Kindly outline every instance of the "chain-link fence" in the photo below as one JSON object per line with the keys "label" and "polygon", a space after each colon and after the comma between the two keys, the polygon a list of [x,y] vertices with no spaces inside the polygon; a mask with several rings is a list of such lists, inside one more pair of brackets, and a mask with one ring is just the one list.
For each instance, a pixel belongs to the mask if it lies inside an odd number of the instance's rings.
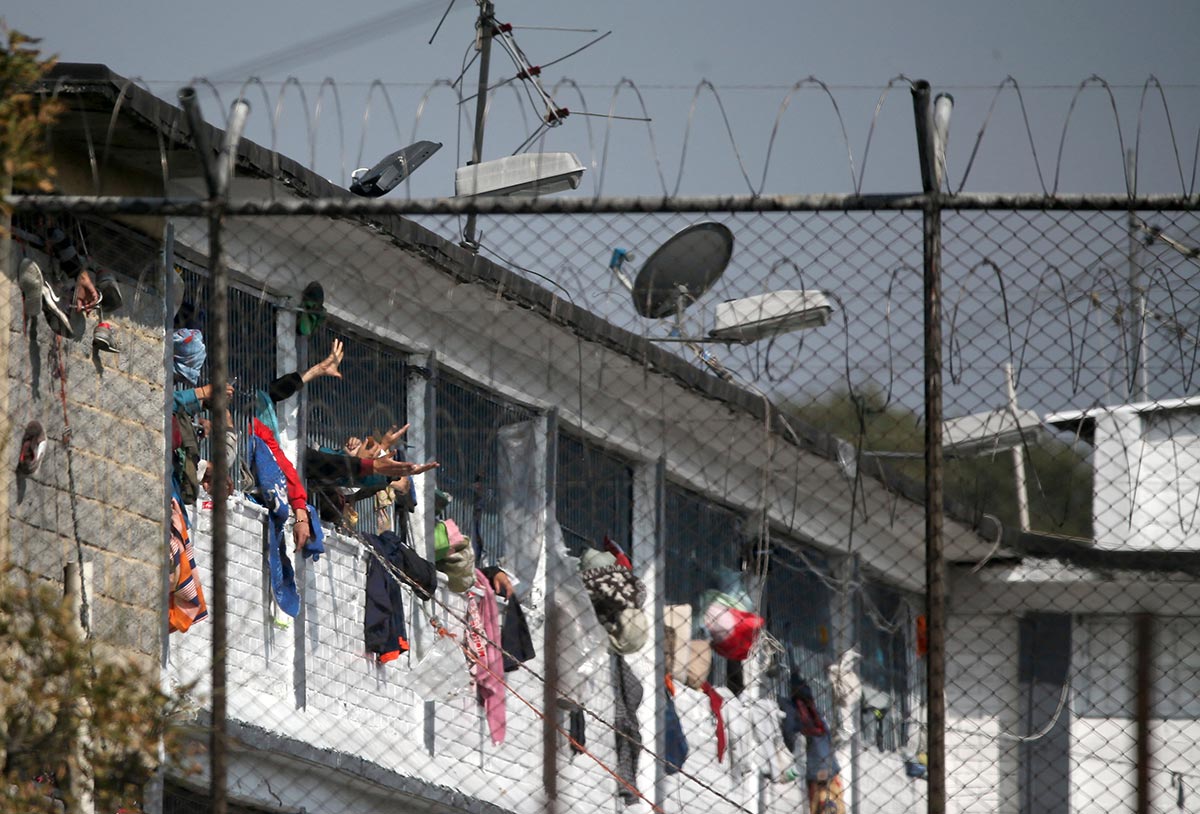
{"label": "chain-link fence", "polygon": [[[128,86],[116,108],[86,82],[68,91],[85,116],[105,116],[114,157],[103,181],[123,197],[16,197],[5,278],[8,452],[3,556],[17,573],[66,586],[88,669],[69,675],[44,649],[5,650],[5,778],[37,804],[162,812],[655,811],[1190,811],[1200,794],[1200,561],[1196,373],[1200,308],[1197,199],[938,195],[795,198],[366,202],[252,144],[240,146],[231,187],[205,189],[183,113]],[[171,700],[168,726],[131,749],[102,725],[135,709],[101,680],[118,661]],[[89,161],[70,118],[54,132],[64,178]],[[141,195],[159,157],[181,181],[170,196]],[[57,689],[45,720],[14,712]],[[36,618],[14,610],[9,633],[37,631]],[[472,212],[480,245],[458,242]]]}

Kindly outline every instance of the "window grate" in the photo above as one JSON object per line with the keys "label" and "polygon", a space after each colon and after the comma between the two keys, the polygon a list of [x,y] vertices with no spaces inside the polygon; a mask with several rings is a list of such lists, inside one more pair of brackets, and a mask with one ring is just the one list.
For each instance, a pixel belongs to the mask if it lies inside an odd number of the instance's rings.
{"label": "window grate", "polygon": [[556,517],[562,529],[567,550],[572,556],[580,556],[587,547],[600,547],[606,535],[628,554],[632,555],[632,516],[633,470],[630,464],[596,445],[560,432],[558,438],[556,477]]}
{"label": "window grate", "polygon": [[[397,349],[379,342],[359,337],[342,326],[325,323],[318,327],[309,340],[309,361],[315,363],[327,355],[335,337],[343,341],[344,357],[339,369],[342,378],[319,377],[307,386],[307,411],[306,442],[309,447],[342,452],[348,437],[378,436],[393,427],[407,424],[407,356]],[[376,498],[372,495],[356,501],[355,507],[358,517],[355,529],[362,533],[377,533],[383,527],[396,528],[394,506],[376,508]]]}
{"label": "window grate", "polygon": [[498,430],[505,425],[529,420],[537,416],[533,410],[506,400],[498,395],[454,377],[439,373],[436,383],[436,453],[440,465],[436,472],[439,488],[453,498],[445,513],[454,520],[468,537],[481,541],[483,553],[481,567],[502,561],[505,550],[500,528],[498,488],[499,482]]}

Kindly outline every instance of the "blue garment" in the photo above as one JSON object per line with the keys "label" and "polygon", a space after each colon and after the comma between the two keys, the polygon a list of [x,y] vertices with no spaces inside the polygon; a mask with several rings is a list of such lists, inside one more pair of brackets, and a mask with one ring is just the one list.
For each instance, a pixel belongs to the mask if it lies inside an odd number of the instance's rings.
{"label": "blue garment", "polygon": [[[299,611],[300,601],[295,581],[294,569],[287,548],[287,542],[284,534],[286,521],[290,513],[287,499],[286,480],[271,451],[263,441],[256,436],[251,436],[250,458],[254,476],[261,490],[268,513],[268,569],[273,594],[280,609],[294,618]],[[314,537],[317,526],[314,522]]]}
{"label": "blue garment", "polygon": [[673,698],[668,690],[664,688],[666,695],[665,718],[665,774],[669,775],[679,772],[687,757],[689,749],[675,706]]}
{"label": "blue garment", "polygon": [[190,384],[195,384],[206,359],[206,350],[201,331],[193,329],[180,329],[173,332],[173,365],[176,376]]}
{"label": "blue garment", "polygon": [[189,416],[193,416],[201,411],[202,405],[196,396],[194,388],[185,390],[175,391],[173,395],[173,406],[176,413],[182,413]]}
{"label": "blue garment", "polygon": [[305,543],[302,550],[302,555],[316,563],[319,559],[320,555],[325,553],[323,542],[325,536],[319,521],[317,511],[313,505],[307,503],[306,508],[311,527],[311,536]]}

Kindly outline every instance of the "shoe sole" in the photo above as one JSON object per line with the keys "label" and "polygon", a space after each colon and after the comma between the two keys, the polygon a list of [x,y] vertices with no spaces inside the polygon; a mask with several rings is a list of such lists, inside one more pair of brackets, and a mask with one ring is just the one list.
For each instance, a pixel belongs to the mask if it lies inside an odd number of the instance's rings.
{"label": "shoe sole", "polygon": [[49,284],[44,282],[42,288],[42,309],[52,330],[59,335],[70,336],[74,333],[74,328],[69,317],[62,310],[58,303],[58,298]]}
{"label": "shoe sole", "polygon": [[93,338],[92,348],[100,351],[114,353],[120,353],[120,347],[114,342],[101,339]]}
{"label": "shoe sole", "polygon": [[40,268],[36,262],[27,258],[22,260],[18,277],[20,289],[24,299],[24,311],[26,317],[34,316],[41,309],[42,289],[44,281]]}
{"label": "shoe sole", "polygon": [[39,422],[34,421],[29,424],[24,431],[16,470],[18,474],[27,475],[35,474],[39,469],[47,447],[47,440],[43,429]]}

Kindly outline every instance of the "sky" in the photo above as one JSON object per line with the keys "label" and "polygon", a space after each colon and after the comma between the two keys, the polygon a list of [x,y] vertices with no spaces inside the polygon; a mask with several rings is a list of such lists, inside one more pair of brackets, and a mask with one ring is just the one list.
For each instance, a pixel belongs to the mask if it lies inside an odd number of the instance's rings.
{"label": "sky", "polygon": [[[572,115],[533,144],[533,149],[574,151],[588,168],[579,195],[617,195],[882,192],[913,191],[920,187],[908,79],[924,78],[956,99],[947,159],[951,186],[977,192],[1125,192],[1125,150],[1137,146],[1138,192],[1189,194],[1195,187],[1200,128],[1200,3],[1015,0],[1007,3],[759,0],[751,3],[611,0],[604,3],[499,0],[496,19],[514,24],[514,37],[533,65],[544,65],[611,31],[595,45],[544,70],[543,85]],[[196,83],[207,117],[217,122],[242,88],[253,108],[246,134],[345,186],[350,172],[417,138],[445,144],[394,196],[452,196],[454,170],[469,158],[474,106],[449,87],[471,55],[476,5],[456,0],[433,44],[428,42],[447,3],[437,0],[266,3],[39,0],[3,12],[6,24],[36,37],[63,62],[100,62],[171,100],[183,85]],[[920,403],[918,344],[884,337],[880,284],[890,270],[881,261],[918,263],[884,239],[895,230],[912,246],[912,232],[881,216],[869,241],[856,235],[854,251],[814,249],[793,235],[769,247],[816,269],[804,283],[840,289],[857,318],[855,372],[886,383],[899,363],[909,375],[903,391],[914,410]],[[492,94],[483,158],[511,155],[529,137],[541,113],[514,83]],[[577,243],[576,256],[548,268],[515,237],[491,248],[545,274],[586,266],[610,251],[610,235]],[[1004,391],[991,366],[976,380],[947,383],[954,414],[986,405]],[[772,262],[772,253],[743,241],[722,284],[740,296],[780,280],[747,279],[750,264]],[[633,321],[610,276],[586,305],[636,330],[658,330]],[[1072,406],[1058,397],[1071,372],[1057,371],[1058,379],[1039,387],[1025,376],[1034,405],[1047,411]],[[819,385],[837,387],[843,341],[835,335],[821,346]],[[804,376],[807,344],[775,348],[793,380]],[[770,360],[759,346],[738,357],[761,384]],[[859,278],[815,279],[821,269],[833,278],[840,256],[859,264]],[[513,77],[513,63],[499,49],[493,55],[492,82]],[[661,219],[655,230],[636,222],[649,245],[683,222]],[[1021,289],[1029,325],[1040,294],[1028,274]],[[992,350],[1004,344],[983,325],[969,340]],[[595,279],[559,276],[575,293],[596,291]],[[1067,340],[1038,326],[1032,337],[1045,348]],[[864,288],[868,277],[876,295],[855,305],[847,289]],[[1200,301],[1191,285],[1179,293],[1185,311]],[[1107,339],[1093,331],[1091,338],[1104,365]],[[1105,382],[1086,398],[1112,401]],[[475,66],[465,74],[465,95],[475,92]],[[1119,242],[1122,226],[1115,221],[1103,240]],[[1022,90],[996,91],[1009,76]],[[289,49],[289,58],[270,64],[264,58]],[[948,296],[962,296],[962,281],[952,281]],[[898,348],[912,357],[898,363],[890,357]],[[605,119],[608,112],[650,122]],[[1143,93],[1151,76],[1164,88]],[[247,71],[262,79],[245,85]]]}
{"label": "sky", "polygon": [[[1190,182],[1200,115],[1199,59],[1193,37],[1200,28],[1200,3],[1157,0],[1134,5],[1116,0],[1080,2],[807,2],[764,0],[743,4],[707,0],[586,3],[501,1],[496,18],[514,24],[516,40],[533,64],[544,64],[611,30],[610,37],[545,71],[547,90],[566,78],[580,85],[552,94],[559,106],[607,114],[619,82],[630,79],[645,101],[651,124],[571,116],[547,137],[544,148],[575,151],[592,170],[584,189],[592,194],[602,174],[605,194],[660,193],[655,157],[669,189],[687,194],[744,193],[762,187],[766,152],[776,117],[793,83],[813,76],[835,88],[857,175],[880,93],[894,77],[925,78],[957,99],[951,142],[951,176],[960,175],[998,84],[1011,75],[1021,84],[1030,111],[1037,153],[1049,184],[1074,87],[1095,74],[1115,86],[1124,138],[1134,138],[1142,84],[1152,75],[1165,84],[1173,123],[1182,143],[1184,174]],[[126,77],[137,77],[166,98],[195,77],[229,77],[231,68],[256,64],[267,91],[251,86],[251,136],[311,165],[331,180],[389,151],[413,134],[445,143],[445,148],[413,180],[412,195],[422,197],[452,194],[453,168],[469,155],[470,118],[456,118],[457,98],[436,80],[455,79],[472,36],[475,4],[456,0],[433,45],[428,43],[446,3],[436,0],[334,4],[307,0],[187,4],[124,0],[118,4],[63,0],[38,0],[3,12],[7,24],[38,37],[65,62],[101,62]],[[776,192],[850,191],[847,150],[829,102],[811,88],[792,98],[781,125],[764,188]],[[1107,96],[1096,87],[1081,97],[1062,161],[1062,190],[1121,191],[1121,153]],[[1029,190],[1037,181],[1014,93],[999,99],[968,188]],[[883,106],[870,148],[863,191],[912,189],[918,183],[908,91],[900,85]],[[537,114],[509,88],[493,97],[484,157],[508,155],[529,135]],[[1179,174],[1171,162],[1161,103],[1147,104],[1143,187],[1177,192]],[[338,83],[341,117],[327,89],[313,139],[307,136],[319,85],[328,76]],[[261,57],[304,42],[317,43],[281,65],[262,66]],[[643,116],[637,95],[626,85],[615,102],[617,115]],[[227,107],[241,83],[221,83],[222,105],[202,86],[212,117]],[[714,94],[702,92],[690,112],[697,85],[705,79],[716,86],[737,146],[734,150]],[[368,86],[374,79],[386,82],[396,125],[378,88],[364,128]],[[333,36],[392,11],[391,21],[337,42]],[[515,73],[507,58],[497,53],[492,76],[503,79]],[[281,82],[290,75],[305,83],[306,101],[292,87],[280,94]],[[539,30],[530,27],[595,29],[598,34]],[[600,173],[606,135],[609,158]],[[432,90],[418,118],[421,97]],[[466,77],[473,93],[474,69]]]}

